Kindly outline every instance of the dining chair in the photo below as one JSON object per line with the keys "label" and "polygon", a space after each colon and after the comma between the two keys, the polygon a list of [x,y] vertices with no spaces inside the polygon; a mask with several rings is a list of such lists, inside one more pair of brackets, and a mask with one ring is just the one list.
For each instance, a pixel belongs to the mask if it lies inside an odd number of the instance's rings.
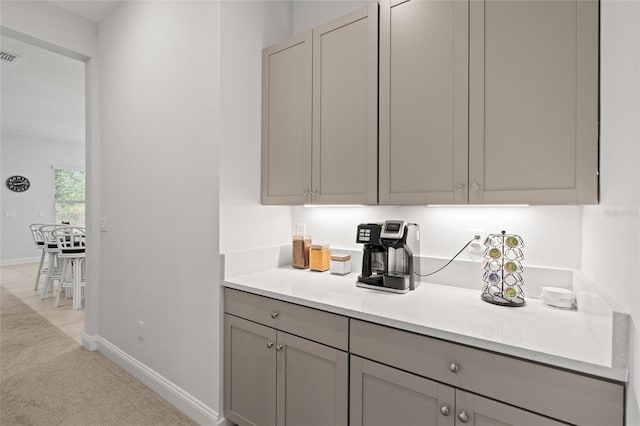
{"label": "dining chair", "polygon": [[61,272],[60,263],[58,259],[58,245],[53,233],[56,229],[65,228],[67,225],[51,224],[40,226],[39,230],[44,240],[44,250],[48,256],[48,265],[45,283],[41,290],[41,294],[40,297],[42,300],[46,298],[49,292],[53,290],[56,280],[59,284],[61,281]]}
{"label": "dining chair", "polygon": [[47,268],[44,262],[46,256],[46,252],[44,246],[44,236],[40,230],[40,226],[41,227],[47,224],[43,223],[34,223],[29,226],[36,248],[40,250],[41,254],[34,289],[37,292],[38,288],[41,275],[47,273]]}
{"label": "dining chair", "polygon": [[57,256],[62,265],[61,268],[61,278],[56,297],[55,307],[59,306],[61,292],[64,291],[72,290],[73,300],[73,309],[80,309],[82,306],[82,290],[86,282],[83,274],[85,254],[85,231],[84,227],[70,226],[56,228],[52,233],[57,243],[58,252]]}

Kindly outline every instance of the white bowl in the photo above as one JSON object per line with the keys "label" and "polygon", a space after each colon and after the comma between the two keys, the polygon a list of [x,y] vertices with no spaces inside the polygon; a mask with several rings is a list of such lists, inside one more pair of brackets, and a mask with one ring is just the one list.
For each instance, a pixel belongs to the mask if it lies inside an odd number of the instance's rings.
{"label": "white bowl", "polygon": [[568,299],[573,299],[573,292],[569,289],[557,287],[542,287],[542,296],[543,296],[557,300]]}

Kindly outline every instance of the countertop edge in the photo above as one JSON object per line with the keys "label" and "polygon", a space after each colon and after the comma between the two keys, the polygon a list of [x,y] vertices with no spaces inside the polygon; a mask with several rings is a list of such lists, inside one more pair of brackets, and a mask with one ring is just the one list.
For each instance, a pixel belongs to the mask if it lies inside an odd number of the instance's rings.
{"label": "countertop edge", "polygon": [[628,369],[611,367],[594,364],[537,351],[507,345],[487,340],[450,332],[434,328],[389,319],[381,316],[360,312],[310,300],[291,296],[229,281],[223,279],[221,282],[223,287],[239,290],[316,309],[395,328],[476,348],[514,357],[533,362],[578,373],[594,376],[603,379],[624,383],[628,382]]}

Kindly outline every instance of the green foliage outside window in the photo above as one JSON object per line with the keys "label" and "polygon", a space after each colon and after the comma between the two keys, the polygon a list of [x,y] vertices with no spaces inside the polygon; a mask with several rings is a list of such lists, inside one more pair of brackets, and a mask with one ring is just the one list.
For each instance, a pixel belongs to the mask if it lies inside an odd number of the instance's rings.
{"label": "green foliage outside window", "polygon": [[56,223],[67,222],[73,225],[85,226],[85,171],[62,169],[54,169],[55,195],[55,207]]}

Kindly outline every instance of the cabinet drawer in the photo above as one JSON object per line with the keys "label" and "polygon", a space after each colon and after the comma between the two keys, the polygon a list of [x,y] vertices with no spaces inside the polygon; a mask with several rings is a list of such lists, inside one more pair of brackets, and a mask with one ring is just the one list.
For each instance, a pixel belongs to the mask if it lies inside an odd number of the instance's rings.
{"label": "cabinet drawer", "polygon": [[[377,361],[448,384],[570,423],[584,425],[622,425],[624,417],[624,389],[622,385],[477,349],[383,326],[351,319],[351,353]],[[458,372],[451,372],[451,364],[457,365]]]}
{"label": "cabinet drawer", "polygon": [[348,318],[338,315],[290,303],[231,289],[225,288],[224,310],[227,313],[253,321],[296,335],[343,350],[348,350]]}

